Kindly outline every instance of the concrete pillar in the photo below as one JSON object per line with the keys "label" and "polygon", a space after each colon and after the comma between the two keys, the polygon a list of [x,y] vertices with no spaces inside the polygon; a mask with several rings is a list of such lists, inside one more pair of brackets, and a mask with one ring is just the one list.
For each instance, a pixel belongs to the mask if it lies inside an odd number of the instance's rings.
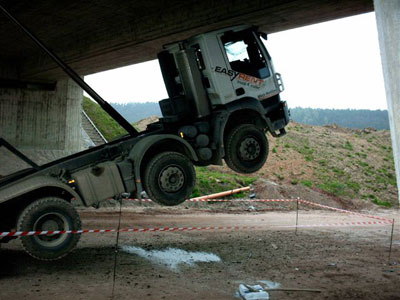
{"label": "concrete pillar", "polygon": [[[400,191],[400,0],[374,0],[374,4],[376,16],[381,56],[385,84],[386,96],[387,100],[393,150],[396,171],[398,191]],[[400,203],[400,192],[399,193],[399,205]]]}
{"label": "concrete pillar", "polygon": [[[82,150],[83,146],[83,142],[81,130],[81,103],[83,95],[82,89],[69,79],[57,81],[55,91],[36,90],[9,88],[0,89],[0,137],[4,138],[10,143],[37,163],[42,164],[72,153]],[[2,148],[0,157],[0,171],[10,173],[11,169],[5,165],[10,165],[7,155],[3,149]]]}

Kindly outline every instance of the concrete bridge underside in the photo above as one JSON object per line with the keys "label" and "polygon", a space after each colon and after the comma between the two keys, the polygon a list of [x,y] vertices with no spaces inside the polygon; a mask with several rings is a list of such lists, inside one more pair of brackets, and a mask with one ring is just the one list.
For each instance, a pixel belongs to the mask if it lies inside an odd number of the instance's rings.
{"label": "concrete bridge underside", "polygon": [[[53,0],[48,1],[38,0],[2,0],[4,6],[82,76],[127,65],[155,59],[163,44],[182,39],[195,34],[227,26],[245,23],[257,25],[266,33],[270,33],[363,13],[376,10],[386,87],[398,181],[400,185],[399,163],[400,93],[397,85],[400,81],[399,66],[400,40],[399,36],[400,4],[399,0],[262,0],[252,1],[220,0],[193,0],[127,1],[105,0],[87,1]],[[12,141],[19,148],[29,150],[66,151],[78,151],[82,147],[77,129],[81,127],[80,103],[83,91],[74,85],[52,61],[0,13],[0,136]],[[59,137],[53,137],[56,131]]]}
{"label": "concrete bridge underside", "polygon": [[[68,63],[80,74],[84,75],[154,59],[163,44],[182,39],[198,33],[242,23],[258,25],[267,33],[275,32],[362,13],[373,11],[373,0],[266,0],[248,1],[216,0],[193,0],[125,1],[107,0],[85,1],[57,0],[48,1],[38,0],[3,1],[3,5]],[[34,80],[41,79],[53,80],[66,76],[49,60],[50,59],[2,16],[0,16],[0,70],[5,70],[5,74],[0,71],[0,77]]]}

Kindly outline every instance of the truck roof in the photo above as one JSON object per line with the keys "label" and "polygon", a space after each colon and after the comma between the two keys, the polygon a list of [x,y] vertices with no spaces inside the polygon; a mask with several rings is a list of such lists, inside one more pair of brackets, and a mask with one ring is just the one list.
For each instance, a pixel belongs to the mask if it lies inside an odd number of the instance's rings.
{"label": "truck roof", "polygon": [[163,45],[163,49],[166,49],[172,47],[176,44],[182,43],[183,42],[188,41],[190,42],[192,40],[197,39],[203,36],[214,35],[212,36],[229,31],[240,31],[254,27],[255,26],[250,25],[246,25],[242,24],[244,25],[239,25],[221,28],[221,29],[214,30],[199,34],[190,37],[184,40],[180,40],[169,43]]}

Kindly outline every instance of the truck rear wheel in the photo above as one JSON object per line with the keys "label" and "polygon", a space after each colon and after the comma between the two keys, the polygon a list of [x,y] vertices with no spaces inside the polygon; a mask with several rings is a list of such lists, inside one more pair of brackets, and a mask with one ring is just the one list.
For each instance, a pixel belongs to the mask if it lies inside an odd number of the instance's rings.
{"label": "truck rear wheel", "polygon": [[[17,227],[18,231],[42,231],[81,230],[81,223],[79,215],[73,206],[68,202],[63,199],[56,197],[47,197],[35,201],[26,207],[22,212],[18,220]],[[45,235],[21,237],[21,242],[23,247],[26,252],[36,259],[49,261],[59,259],[67,255],[76,245],[80,238],[80,234],[62,234],[60,235]]]}
{"label": "truck rear wheel", "polygon": [[196,174],[192,162],[187,157],[180,153],[176,152],[162,152],[154,157],[147,165],[144,174],[144,187],[149,197],[154,201],[163,205],[171,206],[180,204],[186,200],[192,192],[195,184]]}
{"label": "truck rear wheel", "polygon": [[252,173],[257,171],[265,164],[268,154],[268,142],[265,134],[253,124],[242,124],[232,129],[228,134],[225,140],[225,160],[228,166],[233,170],[240,173]]}

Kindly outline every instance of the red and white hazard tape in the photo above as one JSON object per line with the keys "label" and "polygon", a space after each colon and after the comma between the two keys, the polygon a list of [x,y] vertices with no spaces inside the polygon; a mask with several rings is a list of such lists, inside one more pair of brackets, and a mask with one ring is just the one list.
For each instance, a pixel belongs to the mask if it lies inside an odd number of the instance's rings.
{"label": "red and white hazard tape", "polygon": [[244,230],[262,228],[262,226],[208,226],[204,227],[166,227],[144,228],[127,228],[118,230],[116,229],[104,229],[82,230],[74,230],[52,231],[26,231],[4,232],[0,232],[0,237],[17,237],[32,236],[49,235],[72,234],[98,233],[106,233],[129,232],[163,232],[186,231],[200,231],[207,230],[211,231],[222,230]]}
{"label": "red and white hazard tape", "polygon": [[281,227],[292,228],[296,228],[296,227],[300,228],[315,227],[343,227],[352,226],[350,227],[357,226],[378,225],[391,225],[393,221],[387,220],[389,221],[363,221],[351,222],[331,223],[311,224],[300,225],[296,225],[280,226]]}
{"label": "red and white hazard tape", "polygon": [[349,214],[355,215],[367,218],[375,219],[384,221],[392,223],[392,220],[387,219],[387,218],[375,216],[372,215],[359,213],[347,210],[336,208],[328,206],[313,202],[305,200],[298,200],[302,203],[313,206],[324,208],[330,210],[336,211]]}
{"label": "red and white hazard tape", "polygon": [[294,199],[237,199],[233,200],[229,199],[189,199],[185,201],[192,202],[295,202],[298,200]]}
{"label": "red and white hazard tape", "polygon": [[[230,199],[226,199],[202,198],[193,198],[191,199],[187,199],[186,202],[294,202],[298,201],[295,199],[233,199],[235,200]],[[130,198],[125,200],[144,202],[154,202],[150,199],[145,199]],[[299,200],[298,199],[299,202],[303,200]]]}
{"label": "red and white hazard tape", "polygon": [[[27,231],[5,232],[0,232],[0,237],[19,237],[32,236],[49,235],[72,234],[101,233],[134,232],[132,233],[141,232],[164,232],[187,231],[207,231],[230,230],[240,230],[261,229],[265,229],[265,226],[207,226],[205,227],[165,227],[143,228],[127,228],[118,230],[116,229],[104,229],[82,230],[45,231]],[[358,222],[327,223],[323,224],[297,225],[269,225],[270,227],[277,228],[293,228],[297,227],[301,228],[310,227],[332,227],[355,226],[380,225],[387,225],[392,223],[388,221],[360,221]]]}
{"label": "red and white hazard tape", "polygon": [[[234,199],[236,200],[228,199],[209,199],[207,198],[203,199],[199,199],[193,198],[185,201],[189,202],[257,202],[261,203],[280,202],[297,202],[312,206],[323,208],[330,210],[359,216],[373,219],[380,220],[392,223],[392,220],[382,217],[359,213],[343,209],[341,209],[309,201],[300,199]],[[128,199],[128,200],[148,202],[152,202],[152,199]]]}
{"label": "red and white hazard tape", "polygon": [[[18,237],[31,236],[48,235],[71,234],[100,233],[132,232],[150,232],[181,231],[204,230],[241,230],[263,228],[262,226],[211,226],[207,227],[167,227],[120,229],[121,230],[113,229],[76,230],[50,231],[28,231],[0,232],[0,237]],[[225,199],[195,199],[188,199],[187,201],[198,202],[230,202],[234,201],[251,202],[297,202],[309,205],[358,216],[380,220],[381,221],[367,221],[332,223],[322,224],[300,225],[276,225],[271,226],[273,227],[289,228],[298,227],[331,227],[352,226],[383,225],[392,224],[393,221],[385,218],[371,215],[354,212],[347,210],[332,207],[304,200],[296,199],[239,199],[235,200]],[[150,202],[150,199],[129,199],[131,200],[146,201]]]}

